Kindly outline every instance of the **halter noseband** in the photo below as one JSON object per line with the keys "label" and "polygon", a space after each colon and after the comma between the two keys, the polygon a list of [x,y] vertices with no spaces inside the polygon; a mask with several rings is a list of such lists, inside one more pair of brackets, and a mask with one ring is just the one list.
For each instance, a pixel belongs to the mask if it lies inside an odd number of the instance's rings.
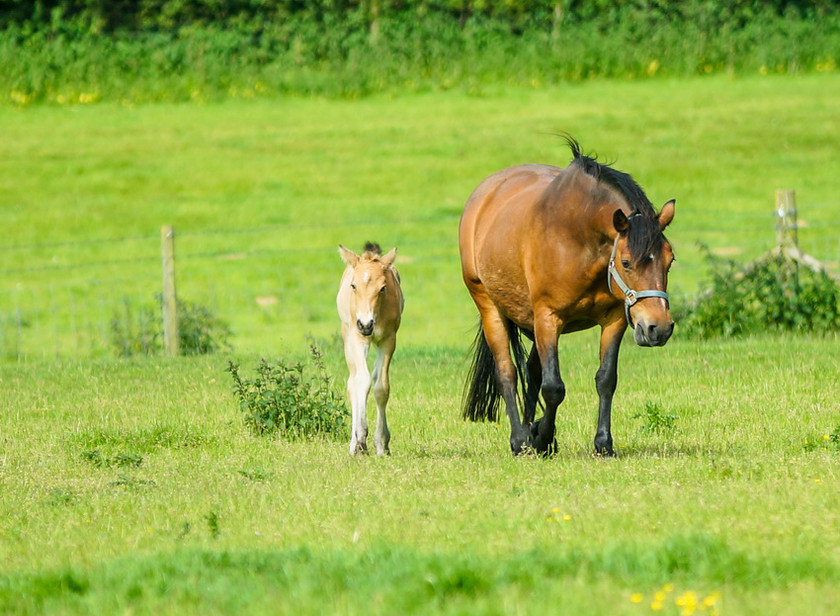
{"label": "halter noseband", "polygon": [[640,300],[645,298],[654,297],[662,298],[669,304],[669,297],[666,292],[655,290],[636,291],[630,288],[621,278],[615,266],[615,259],[618,243],[621,233],[616,236],[612,250],[608,266],[608,288],[612,293],[612,280],[614,279],[619,288],[625,294],[625,311],[627,322],[632,329],[636,329],[630,315],[630,308]]}

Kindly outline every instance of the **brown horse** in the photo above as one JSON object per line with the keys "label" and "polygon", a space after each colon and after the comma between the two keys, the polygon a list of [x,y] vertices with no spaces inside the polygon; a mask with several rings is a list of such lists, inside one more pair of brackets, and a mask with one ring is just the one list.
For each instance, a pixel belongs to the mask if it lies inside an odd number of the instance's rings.
{"label": "brown horse", "polygon": [[[378,244],[368,242],[361,256],[340,245],[339,252],[346,265],[336,299],[339,316],[341,320],[346,362],[349,372],[347,386],[352,412],[351,454],[366,453],[368,428],[366,414],[367,399],[372,385],[377,409],[377,420],[374,441],[377,453],[381,455],[389,453],[390,434],[387,423],[386,408],[390,395],[389,366],[396,347],[396,335],[400,324],[404,303],[399,274],[394,266],[396,247],[383,256]],[[371,344],[378,350],[372,375],[366,362]]]}
{"label": "brown horse", "polygon": [[[597,454],[612,455],[611,408],[617,381],[617,360],[620,345],[628,324],[635,329],[634,340],[641,346],[661,346],[667,342],[674,328],[666,292],[668,271],[675,257],[663,231],[674,217],[675,201],[668,201],[657,215],[644,192],[630,176],[581,153],[579,143],[566,136],[574,158],[565,169],[546,165],[522,165],[499,171],[482,182],[468,199],[460,222],[459,237],[463,279],[480,313],[480,326],[476,341],[476,353],[464,399],[464,417],[474,420],[495,419],[500,397],[504,401],[511,428],[510,447],[515,454],[530,448],[544,454],[554,447],[556,409],[566,396],[558,365],[558,338],[562,334],[600,326],[600,364],[595,380],[600,403],[594,445]],[[520,332],[535,343],[526,361]],[[534,423],[540,392],[544,407],[544,417]],[[517,396],[517,378],[523,390]],[[518,402],[524,407],[521,421]]]}

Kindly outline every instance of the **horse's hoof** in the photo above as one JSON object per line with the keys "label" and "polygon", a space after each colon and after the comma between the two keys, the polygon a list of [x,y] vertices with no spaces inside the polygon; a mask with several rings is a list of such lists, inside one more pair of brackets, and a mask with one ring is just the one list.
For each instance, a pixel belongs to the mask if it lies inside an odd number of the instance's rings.
{"label": "horse's hoof", "polygon": [[530,435],[526,433],[526,435],[519,437],[511,437],[510,442],[511,451],[514,456],[518,456],[533,453],[534,449],[532,439]]}
{"label": "horse's hoof", "polygon": [[350,446],[350,454],[354,456],[361,455],[367,455],[368,453],[367,447],[365,443],[357,443]]}
{"label": "horse's hoof", "polygon": [[549,439],[543,440],[539,434],[539,423],[543,420],[539,420],[530,426],[531,440],[535,450],[538,455],[546,457],[553,455],[557,452],[557,441],[553,436]]}
{"label": "horse's hoof", "polygon": [[611,457],[615,456],[612,439],[610,435],[603,436],[599,434],[594,440],[594,445],[595,449],[594,453],[596,456]]}

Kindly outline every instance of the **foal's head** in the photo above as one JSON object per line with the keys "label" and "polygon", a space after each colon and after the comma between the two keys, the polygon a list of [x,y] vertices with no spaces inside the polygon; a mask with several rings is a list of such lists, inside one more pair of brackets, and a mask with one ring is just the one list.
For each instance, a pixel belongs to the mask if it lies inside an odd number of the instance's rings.
{"label": "foal's head", "polygon": [[[673,219],[676,204],[671,200],[665,204],[657,216],[652,212],[635,212],[628,217],[621,209],[614,212],[613,223],[618,234],[615,247],[615,268],[621,280],[639,296],[632,305],[628,300],[628,319],[635,328],[634,339],[641,346],[663,346],[673,333],[674,322],[670,315],[667,297],[660,297],[667,290],[668,272],[674,260],[672,248],[662,232]],[[625,292],[616,284],[611,285],[613,293],[625,301]],[[652,294],[646,291],[662,292]]]}
{"label": "foal's head", "polygon": [[361,256],[343,246],[339,246],[340,255],[347,265],[353,270],[350,282],[350,313],[351,319],[355,317],[355,323],[358,330],[363,336],[371,336],[374,330],[375,323],[380,313],[380,306],[387,293],[387,281],[386,274],[393,265],[396,257],[396,247],[383,256],[379,244],[367,243]]}

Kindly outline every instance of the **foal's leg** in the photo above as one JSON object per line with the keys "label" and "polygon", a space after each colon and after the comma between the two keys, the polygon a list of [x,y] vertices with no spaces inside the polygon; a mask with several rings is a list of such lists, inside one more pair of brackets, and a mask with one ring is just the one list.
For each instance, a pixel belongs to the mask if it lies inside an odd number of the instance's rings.
{"label": "foal's leg", "polygon": [[544,416],[532,428],[532,433],[534,440],[534,446],[538,453],[548,453],[554,445],[556,414],[556,410],[565,398],[565,386],[560,375],[557,352],[557,345],[561,324],[550,310],[537,310],[535,312],[535,346],[537,350],[542,368],[540,389],[545,403],[545,409]]}
{"label": "foal's leg", "polygon": [[627,325],[622,314],[622,318],[602,327],[600,342],[600,366],[595,377],[596,387],[599,397],[599,408],[597,429],[594,441],[595,453],[599,455],[614,455],[613,444],[611,433],[611,409],[613,397],[617,384],[617,364],[619,350]]}
{"label": "foal's leg", "polygon": [[367,356],[369,348],[369,341],[359,339],[354,332],[350,331],[345,333],[344,341],[345,357],[349,372],[347,387],[352,413],[352,427],[350,446],[351,455],[368,452],[366,441],[368,431],[366,417],[366,403],[371,383],[371,378],[367,364]]}
{"label": "foal's leg", "polygon": [[386,410],[390,392],[389,375],[389,369],[390,361],[395,349],[397,339],[393,336],[377,346],[377,356],[373,372],[374,393],[377,409],[377,419],[374,440],[377,454],[382,455],[389,454],[389,448],[390,434],[387,423]]}

